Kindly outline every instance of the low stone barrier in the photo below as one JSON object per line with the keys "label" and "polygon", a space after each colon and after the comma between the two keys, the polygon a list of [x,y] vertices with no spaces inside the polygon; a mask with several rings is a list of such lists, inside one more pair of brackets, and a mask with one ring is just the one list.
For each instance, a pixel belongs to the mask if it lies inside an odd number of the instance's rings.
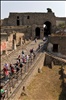
{"label": "low stone barrier", "polygon": [[66,65],[66,60],[59,57],[53,55],[46,52],[45,54],[45,58],[44,65],[47,66],[60,65]]}
{"label": "low stone barrier", "polygon": [[[38,69],[40,69],[40,71],[43,65],[43,61],[44,61],[44,56],[43,56],[43,46],[36,52],[36,55],[35,58],[33,58],[33,61],[31,60],[29,62],[26,63],[26,65],[24,66],[24,73],[23,74],[21,69],[18,73],[16,73],[10,78],[9,81],[4,85],[4,87],[3,87],[7,92],[5,93],[5,100],[7,99],[7,100],[10,100],[10,99],[13,100],[14,97],[15,97],[15,95],[19,93],[20,89],[22,90],[23,87],[25,87],[23,85],[27,86],[27,84],[29,84],[30,79],[32,79],[33,78],[34,74],[38,73]],[[27,67],[27,70],[26,70],[26,67]],[[36,69],[35,71],[34,69]],[[26,80],[28,81],[26,82]],[[19,92],[17,93],[17,91]],[[42,60],[42,63],[41,60]],[[40,61],[40,64],[39,64]],[[39,65],[41,65],[39,66]],[[30,77],[28,78],[28,77]],[[43,57],[43,58],[42,57]],[[43,60],[42,60],[43,59]],[[39,65],[38,65],[39,64]],[[38,66],[37,66],[38,65]],[[37,67],[36,66],[37,66]],[[31,77],[31,78],[30,78]],[[22,88],[21,88],[22,87]],[[19,90],[19,91],[18,90]],[[15,100],[15,99],[14,99]]]}
{"label": "low stone barrier", "polygon": [[38,72],[38,68],[39,69],[41,70],[43,66],[44,58],[44,53],[41,53],[36,60],[36,61],[32,66],[32,68],[27,74],[23,81],[15,91],[13,94],[10,98],[10,100],[18,100],[17,97],[18,99],[20,95],[23,91],[23,87],[27,87],[33,79]]}

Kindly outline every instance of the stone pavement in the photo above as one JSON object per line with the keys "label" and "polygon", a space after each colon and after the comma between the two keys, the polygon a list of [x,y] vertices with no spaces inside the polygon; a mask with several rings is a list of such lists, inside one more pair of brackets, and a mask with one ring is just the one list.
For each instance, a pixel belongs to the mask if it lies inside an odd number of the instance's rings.
{"label": "stone pavement", "polygon": [[18,56],[19,54],[20,56],[23,49],[25,53],[25,54],[29,54],[30,49],[34,48],[32,49],[36,50],[38,48],[38,44],[39,44],[43,42],[42,40],[37,40],[36,44],[35,41],[33,41],[25,46],[24,49],[22,46],[21,48],[16,50],[12,53],[9,55],[5,57],[1,57],[1,69],[2,69],[5,63],[11,64],[10,63],[14,64],[15,63]]}
{"label": "stone pavement", "polygon": [[[39,44],[43,44],[43,41],[42,40],[37,40],[37,43],[35,43],[35,41],[33,41],[24,47],[23,49],[22,47],[16,51],[10,54],[12,54],[7,56],[7,58],[5,58],[4,59],[2,58],[2,60],[3,61],[2,64],[4,65],[4,63],[8,63],[9,65],[10,63],[15,63],[16,62],[16,59],[18,57],[19,54],[21,55],[22,50],[24,50],[25,54],[29,54],[30,52],[29,51],[30,51],[30,49],[32,49],[33,48],[36,51],[36,49],[37,49]],[[17,86],[19,84],[19,82],[21,82],[21,80],[18,82],[18,84],[16,84],[15,88],[12,88],[12,92],[14,92],[15,89],[16,87],[16,86],[19,87]],[[6,93],[9,94],[9,97],[11,95],[10,92]],[[22,75],[22,79],[24,75],[26,75],[26,74]],[[9,91],[9,89],[11,89],[10,87],[7,91]],[[15,82],[13,78],[13,82]],[[6,85],[7,86],[8,84]],[[3,84],[3,83],[2,83]],[[10,85],[9,85],[10,86]],[[11,90],[10,90],[11,91]]]}

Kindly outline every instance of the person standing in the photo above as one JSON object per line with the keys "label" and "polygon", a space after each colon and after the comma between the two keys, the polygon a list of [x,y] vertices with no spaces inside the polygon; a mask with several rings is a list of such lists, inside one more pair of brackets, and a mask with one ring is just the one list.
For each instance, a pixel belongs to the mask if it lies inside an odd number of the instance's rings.
{"label": "person standing", "polygon": [[5,89],[4,91],[3,86],[0,86],[0,99],[2,100],[3,99],[4,100],[5,98]]}
{"label": "person standing", "polygon": [[15,71],[13,66],[14,65],[10,64],[11,75],[13,75]]}
{"label": "person standing", "polygon": [[7,68],[8,67],[4,67],[3,69],[5,80],[6,82],[8,80],[9,76],[9,72]]}
{"label": "person standing", "polygon": [[37,40],[35,37],[35,42],[36,44]]}

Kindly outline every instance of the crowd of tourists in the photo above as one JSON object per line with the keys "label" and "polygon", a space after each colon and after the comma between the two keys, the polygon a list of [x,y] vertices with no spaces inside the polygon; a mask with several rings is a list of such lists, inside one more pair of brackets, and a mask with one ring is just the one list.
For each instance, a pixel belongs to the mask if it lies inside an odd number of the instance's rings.
{"label": "crowd of tourists", "polygon": [[[28,64],[30,60],[31,62],[36,56],[36,54],[33,48],[29,50],[31,51],[28,52],[30,52],[28,56],[28,54],[24,54],[26,53],[22,50],[22,53],[19,55],[18,56],[15,64],[9,63],[11,64],[5,63],[3,67],[4,81],[7,82],[10,78],[12,76],[16,73],[20,71],[19,70],[23,68],[25,64],[26,66],[27,62]],[[3,100],[4,100],[4,95],[5,91],[1,85],[0,90],[0,98],[3,97]],[[37,42],[36,38],[35,40],[35,44]],[[40,49],[40,45],[38,45],[39,50]]]}
{"label": "crowd of tourists", "polygon": [[9,79],[11,75],[12,76],[15,72],[16,74],[20,69],[21,68],[27,63],[30,61],[28,60],[33,60],[34,56],[35,58],[35,53],[33,49],[30,50],[30,55],[27,54],[26,56],[23,50],[21,55],[18,55],[17,60],[15,64],[10,63],[10,64],[5,63],[4,68],[3,66],[3,70],[5,81]]}
{"label": "crowd of tourists", "polygon": [[[15,64],[9,63],[11,64],[5,63],[3,67],[4,81],[7,82],[10,78],[12,76],[16,73],[20,71],[19,70],[23,68],[25,64],[26,65],[29,61],[32,61],[35,57],[36,56],[34,50],[32,49],[34,48],[30,49],[30,54],[28,55],[27,53],[26,55],[24,51],[23,50],[21,55],[18,55],[17,59]],[[2,93],[3,97],[4,99],[4,90],[2,88],[2,87],[1,85],[0,92],[0,98]],[[3,90],[3,94],[2,91],[2,89]]]}

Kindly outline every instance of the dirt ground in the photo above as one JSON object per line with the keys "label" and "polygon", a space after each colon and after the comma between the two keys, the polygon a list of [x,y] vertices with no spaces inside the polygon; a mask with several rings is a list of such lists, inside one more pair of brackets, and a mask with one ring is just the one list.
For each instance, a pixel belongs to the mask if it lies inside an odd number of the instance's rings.
{"label": "dirt ground", "polygon": [[45,66],[44,66],[42,70],[42,73],[38,73],[35,77],[34,79],[27,88],[25,92],[27,94],[23,96],[23,95],[19,97],[19,100],[66,100],[64,99],[60,99],[61,94],[62,90],[61,86],[62,84],[62,82],[60,72],[60,66],[55,66],[51,69]]}

